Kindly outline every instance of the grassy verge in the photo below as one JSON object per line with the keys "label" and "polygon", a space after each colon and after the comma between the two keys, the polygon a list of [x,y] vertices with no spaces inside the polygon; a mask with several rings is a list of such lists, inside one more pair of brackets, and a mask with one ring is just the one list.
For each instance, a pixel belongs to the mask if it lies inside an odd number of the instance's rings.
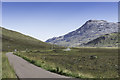
{"label": "grassy verge", "polygon": [[2,52],[0,52],[0,80],[2,79]]}
{"label": "grassy verge", "polygon": [[4,51],[2,54],[2,78],[17,78],[13,69],[10,65],[7,57]]}
{"label": "grassy verge", "polygon": [[42,60],[38,60],[36,61],[31,59],[26,56],[21,55],[17,53],[13,53],[16,55],[23,58],[24,59],[29,62],[37,66],[47,70],[51,72],[57,73],[58,74],[72,77],[79,78],[86,78],[84,76],[73,73],[70,71],[66,69],[64,69],[54,65],[53,63],[49,63],[45,62]]}
{"label": "grassy verge", "polygon": [[78,78],[117,78],[118,76],[118,50],[114,48],[109,49],[105,48],[75,48],[70,51],[64,51],[60,49],[52,50],[38,50],[34,51],[18,52],[13,54],[17,54],[15,55],[19,56],[31,63],[35,65],[43,68],[49,71],[57,73],[63,75],[70,76]]}

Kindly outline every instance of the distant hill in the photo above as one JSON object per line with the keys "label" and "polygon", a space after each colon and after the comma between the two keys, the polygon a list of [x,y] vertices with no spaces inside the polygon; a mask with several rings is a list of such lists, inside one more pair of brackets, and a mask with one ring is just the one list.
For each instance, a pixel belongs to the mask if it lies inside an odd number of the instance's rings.
{"label": "distant hill", "polygon": [[110,34],[106,34],[95,39],[85,44],[80,45],[82,46],[87,47],[118,47],[119,41],[118,40],[119,36],[118,38],[118,33],[112,33]]}
{"label": "distant hill", "polygon": [[101,35],[108,34],[115,32],[118,32],[118,23],[109,22],[102,20],[90,20],[88,21],[82,26],[78,29],[67,34],[59,37],[55,37],[47,40],[46,42],[59,45],[66,46],[74,47],[78,46],[82,44],[88,43],[88,42],[93,40],[101,36]]}
{"label": "distant hill", "polygon": [[26,35],[20,33],[15,31],[10,30],[0,27],[2,30],[2,50],[5,51],[12,51],[16,49],[19,50],[27,50],[42,49],[48,49],[52,47],[52,45],[41,41]]}

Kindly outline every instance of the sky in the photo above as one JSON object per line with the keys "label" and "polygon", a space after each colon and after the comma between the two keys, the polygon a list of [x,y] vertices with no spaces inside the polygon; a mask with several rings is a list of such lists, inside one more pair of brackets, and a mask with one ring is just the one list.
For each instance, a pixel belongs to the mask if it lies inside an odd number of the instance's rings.
{"label": "sky", "polygon": [[120,0],[1,0],[4,2],[118,2]]}
{"label": "sky", "polygon": [[43,41],[45,41],[50,38],[55,37],[61,36],[77,29],[82,26],[85,22],[92,19],[93,20],[105,20],[109,22],[118,22],[118,3],[116,2],[3,2],[2,5],[2,26],[8,29],[14,30],[22,33],[33,37]]}

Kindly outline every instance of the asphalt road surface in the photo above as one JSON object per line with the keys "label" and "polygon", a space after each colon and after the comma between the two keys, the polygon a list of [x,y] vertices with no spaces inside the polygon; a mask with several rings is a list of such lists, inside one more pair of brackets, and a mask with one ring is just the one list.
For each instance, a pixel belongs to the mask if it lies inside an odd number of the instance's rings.
{"label": "asphalt road surface", "polygon": [[13,67],[16,74],[19,78],[69,78],[65,76],[64,76],[54,73],[50,72],[45,70],[30,63],[20,57],[17,56],[12,53],[11,54],[10,52],[5,55],[7,56],[10,63],[12,67]]}

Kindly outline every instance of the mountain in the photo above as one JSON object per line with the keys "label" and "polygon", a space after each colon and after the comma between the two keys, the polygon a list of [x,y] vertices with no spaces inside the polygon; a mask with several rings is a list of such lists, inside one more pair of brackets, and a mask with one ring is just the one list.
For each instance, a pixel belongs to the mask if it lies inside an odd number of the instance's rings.
{"label": "mountain", "polygon": [[106,34],[99,37],[85,44],[80,45],[82,46],[87,47],[118,47],[119,42],[118,39],[119,39],[118,34],[120,33],[115,32],[114,33]]}
{"label": "mountain", "polygon": [[82,44],[88,43],[88,42],[93,40],[101,36],[102,35],[109,34],[114,32],[118,32],[118,23],[109,22],[102,20],[90,20],[88,21],[82,26],[78,29],[67,34],[59,37],[55,37],[47,40],[46,42],[59,45],[66,46],[74,47],[78,46]]}
{"label": "mountain", "polygon": [[20,50],[29,50],[44,49],[48,49],[52,47],[52,45],[48,43],[43,42],[34,38],[20,33],[15,31],[10,30],[0,27],[0,28],[2,31],[2,37],[1,36],[0,38],[2,38],[2,49],[4,51],[14,51],[15,49]]}

